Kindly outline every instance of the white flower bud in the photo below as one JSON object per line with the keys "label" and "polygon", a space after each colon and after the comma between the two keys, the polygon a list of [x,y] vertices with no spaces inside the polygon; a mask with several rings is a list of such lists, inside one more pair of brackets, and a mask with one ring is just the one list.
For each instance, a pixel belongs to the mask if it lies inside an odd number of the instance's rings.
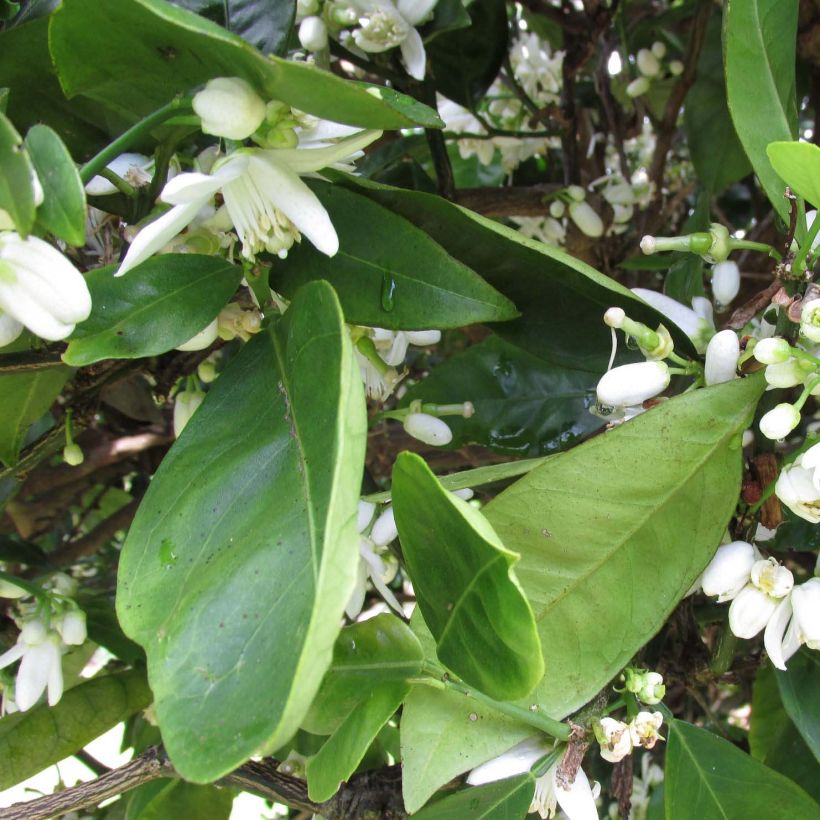
{"label": "white flower bud", "polygon": [[357,524],[357,532],[363,532],[370,523],[373,517],[376,507],[373,503],[362,500],[358,501]]}
{"label": "white flower bud", "polygon": [[670,73],[674,76],[680,76],[683,72],[685,67],[682,61],[678,60],[674,60],[669,63],[669,69]]}
{"label": "white flower bud", "polygon": [[758,560],[753,564],[750,575],[751,583],[764,592],[774,598],[782,598],[792,590],[794,583],[793,573],[773,558]]}
{"label": "white flower bud", "polygon": [[727,307],[736,297],[740,288],[740,272],[736,262],[726,260],[715,265],[712,272],[712,291],[718,309]]}
{"label": "white flower bud", "polygon": [[179,351],[189,352],[202,350],[208,347],[215,341],[218,336],[218,320],[215,318],[211,323],[186,342],[176,348]]}
{"label": "white flower bud", "polygon": [[732,601],[729,611],[729,625],[732,632],[737,637],[747,639],[752,638],[764,629],[778,605],[778,601],[752,584],[748,584]]}
{"label": "white flower bud", "polygon": [[666,688],[664,684],[662,675],[656,672],[651,671],[646,673],[644,683],[640,690],[637,694],[637,698],[643,703],[647,705],[655,705],[661,702],[666,692]]}
{"label": "white flower bud", "polygon": [[666,45],[661,41],[656,41],[651,45],[651,50],[654,56],[659,60],[663,59],[667,52]]}
{"label": "white flower bud", "polygon": [[193,415],[202,403],[205,397],[204,393],[200,391],[184,391],[177,394],[175,400],[173,417],[174,435],[178,438],[183,430],[190,420]]}
{"label": "white flower bud", "polygon": [[201,119],[201,129],[204,133],[236,140],[245,139],[255,132],[265,119],[266,104],[249,83],[239,77],[221,77],[210,80],[203,89],[194,95],[192,104],[195,112]]}
{"label": "white flower bud", "polygon": [[622,183],[613,184],[606,186],[602,192],[604,199],[612,205],[634,205],[636,201],[636,197],[633,189],[630,184],[622,182]]}
{"label": "white flower bud", "polygon": [[392,505],[386,508],[376,520],[371,531],[371,539],[377,546],[382,547],[387,545],[397,538],[398,532],[395,521]]}
{"label": "white flower bud", "polygon": [[590,205],[585,201],[580,202],[572,202],[569,207],[569,214],[571,218],[582,232],[586,235],[593,238],[597,238],[603,236],[604,226],[600,217]]}
{"label": "white flower bud", "polygon": [[408,342],[413,345],[422,347],[437,344],[441,338],[441,331],[437,330],[427,330],[423,331],[406,331],[406,337]]}
{"label": "white flower bud", "polygon": [[328,34],[325,22],[319,16],[309,16],[302,21],[299,27],[298,34],[299,40],[303,48],[310,52],[318,52],[327,48],[328,42]]}
{"label": "white flower bud", "polygon": [[820,343],[820,298],[810,300],[802,306],[801,317],[800,333],[814,343]]}
{"label": "white flower bud", "polygon": [[668,367],[663,361],[649,361],[618,366],[604,374],[597,386],[597,397],[600,404],[609,407],[622,407],[632,405],[638,405],[662,392],[669,385],[670,377]]}
{"label": "white flower bud", "polygon": [[615,307],[611,307],[604,313],[604,323],[608,326],[616,329],[622,327],[623,322],[626,317],[625,311],[621,308]]}
{"label": "white flower bud", "polygon": [[639,49],[637,56],[637,63],[638,69],[645,77],[652,78],[658,76],[660,72],[660,64],[658,58],[648,49]]}
{"label": "white flower bud", "polygon": [[655,253],[657,244],[654,236],[646,235],[642,237],[640,244],[640,248],[645,255],[650,255]]}
{"label": "white flower bud", "polygon": [[714,335],[707,344],[705,363],[705,382],[707,386],[728,382],[735,378],[737,365],[740,354],[739,340],[734,330],[726,329]]}
{"label": "white flower bud", "polygon": [[445,445],[451,442],[453,437],[452,432],[446,423],[437,417],[424,413],[409,413],[404,420],[404,429],[413,437],[427,444],[437,446]]}
{"label": "white flower bud", "polygon": [[663,722],[663,716],[661,712],[651,712],[641,711],[638,714],[629,725],[632,742],[635,747],[641,747],[649,749],[653,748],[657,741],[665,739],[659,734],[659,730]]}
{"label": "white flower bud", "polygon": [[799,360],[794,357],[789,360],[768,365],[764,371],[764,375],[767,383],[773,387],[780,388],[787,388],[802,384],[806,376],[806,371],[802,366]]}
{"label": "white flower bud", "polygon": [[86,618],[85,612],[79,609],[68,609],[55,623],[56,628],[65,644],[70,645],[80,645],[84,643],[87,637]]}
{"label": "white flower bud", "polygon": [[625,723],[605,716],[594,727],[594,733],[600,745],[601,757],[609,762],[615,763],[632,753],[633,745],[629,726]]}
{"label": "white flower bud", "polygon": [[706,596],[717,596],[718,603],[729,601],[736,597],[749,581],[751,570],[757,555],[754,547],[750,543],[743,541],[737,541],[721,545],[701,577],[701,588]]}
{"label": "white flower bud", "polygon": [[629,204],[620,204],[616,203],[611,206],[613,210],[613,222],[619,225],[628,222],[634,214],[634,206]]}
{"label": "white flower bud", "polygon": [[63,458],[66,464],[70,466],[77,466],[83,463],[84,459],[84,454],[80,446],[75,443],[71,443],[66,445],[63,450]]}
{"label": "white flower bud", "polygon": [[553,200],[550,205],[549,210],[550,215],[556,219],[559,219],[563,217],[565,212],[565,206],[563,202],[559,200]]}
{"label": "white flower bud", "polygon": [[774,440],[784,439],[800,422],[800,413],[793,405],[786,403],[781,403],[764,415],[760,420],[759,426],[762,433],[768,438]]}
{"label": "white flower bud", "polygon": [[567,193],[571,199],[575,202],[581,202],[585,200],[586,194],[584,188],[578,185],[570,185],[567,189]]}
{"label": "white flower bud", "polygon": [[627,96],[634,99],[647,93],[651,84],[649,79],[645,76],[641,76],[630,82],[626,89]]}
{"label": "white flower bud", "polygon": [[758,341],[753,350],[754,358],[761,363],[769,365],[781,363],[788,361],[791,357],[791,351],[789,343],[783,338],[779,337],[770,337]]}

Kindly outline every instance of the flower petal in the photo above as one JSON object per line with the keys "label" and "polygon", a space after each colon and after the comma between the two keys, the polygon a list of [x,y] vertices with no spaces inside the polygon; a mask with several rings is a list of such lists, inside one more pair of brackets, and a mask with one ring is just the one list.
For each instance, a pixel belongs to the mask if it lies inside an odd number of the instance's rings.
{"label": "flower petal", "polygon": [[423,42],[421,36],[415,28],[410,28],[407,35],[400,45],[402,60],[409,74],[416,79],[420,81],[424,79],[426,67],[426,54]]}
{"label": "flower petal", "polygon": [[789,595],[780,602],[765,628],[764,637],[764,644],[768,655],[773,665],[780,670],[786,671],[785,660],[783,650],[783,640],[787,625],[792,616],[792,607]]}
{"label": "flower petal", "polygon": [[0,348],[7,346],[16,340],[22,332],[24,325],[12,316],[4,312],[0,312]]}
{"label": "flower petal", "polygon": [[553,774],[555,789],[555,795],[559,805],[570,820],[598,820],[598,814],[589,781],[583,769],[578,769],[575,779],[569,789],[564,789],[560,786],[555,776],[558,770],[556,766]]}
{"label": "flower petal", "polygon": [[403,18],[414,27],[426,18],[432,11],[438,0],[398,0],[397,7]]}
{"label": "flower petal", "polygon": [[[196,202],[203,205],[209,197],[221,188],[225,180],[221,177],[195,172],[179,174],[167,182],[160,196],[161,201],[174,205],[181,205]],[[236,172],[237,176],[247,163],[245,161]],[[233,178],[234,172],[234,166],[232,162],[229,173]]]}
{"label": "flower petal", "polygon": [[311,149],[305,148],[271,149],[261,151],[256,155],[264,155],[273,160],[278,167],[286,167],[297,174],[313,173],[345,159],[355,152],[361,150],[381,136],[382,132],[377,130],[364,130],[353,136],[343,139],[331,146]]}
{"label": "flower petal", "polygon": [[43,643],[27,648],[23,656],[16,679],[15,688],[15,701],[20,711],[26,711],[36,704],[46,688],[51,670],[54,645],[49,641],[44,641]]}
{"label": "flower petal", "polygon": [[740,638],[750,639],[756,635],[766,626],[779,603],[750,583],[732,601],[729,612],[729,623],[732,633]]}
{"label": "flower petal", "polygon": [[467,777],[467,784],[478,785],[496,781],[529,771],[532,765],[538,760],[550,752],[551,748],[542,736],[535,736],[524,740],[501,755],[486,762],[473,769]]}

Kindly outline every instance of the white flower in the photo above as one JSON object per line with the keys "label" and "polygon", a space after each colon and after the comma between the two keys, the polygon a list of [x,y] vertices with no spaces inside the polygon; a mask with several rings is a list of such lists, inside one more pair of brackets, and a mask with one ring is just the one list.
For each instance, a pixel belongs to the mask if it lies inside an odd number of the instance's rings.
{"label": "white flower", "polygon": [[179,437],[181,433],[203,401],[205,397],[204,391],[182,391],[176,395],[173,414],[173,424],[175,437]]}
{"label": "white flower", "polygon": [[653,54],[656,58],[660,60],[666,55],[667,49],[665,44],[661,41],[655,41],[652,45],[651,50]]}
{"label": "white flower", "polygon": [[[711,303],[703,297],[695,297],[692,301],[692,309],[661,293],[643,288],[633,288],[632,292],[649,304],[669,319],[691,339],[699,353],[705,352],[708,341],[714,333],[715,329]],[[644,241],[652,237],[645,237],[640,246],[644,247]]]}
{"label": "white flower", "polygon": [[648,49],[643,48],[638,51],[637,58],[637,65],[638,69],[644,77],[652,78],[658,76],[660,72],[660,64],[656,55]]}
{"label": "white flower", "polygon": [[787,661],[804,643],[814,650],[820,650],[820,578],[815,577],[794,588],[790,594],[781,601],[766,627],[764,635],[764,644],[772,662],[778,669],[785,670]]}
{"label": "white flower", "polygon": [[738,266],[734,261],[726,260],[715,265],[712,272],[712,292],[718,309],[722,309],[728,306],[738,294],[740,287],[740,272]]}
{"label": "white flower", "polygon": [[781,403],[767,413],[760,419],[759,426],[761,432],[768,438],[774,440],[784,439],[800,422],[800,413],[793,405],[786,403]]}
{"label": "white flower", "polygon": [[750,574],[750,580],[755,586],[775,598],[782,598],[791,592],[794,581],[792,572],[778,563],[777,559],[771,558],[756,561],[753,565]]}
{"label": "white flower", "polygon": [[48,690],[48,702],[52,707],[60,700],[63,690],[60,638],[56,633],[49,631],[41,621],[31,620],[23,623],[16,645],[0,656],[0,669],[4,668],[17,660],[21,660],[15,682],[15,702],[20,711],[26,711],[36,704],[44,691]]}
{"label": "white flower", "polygon": [[643,685],[637,694],[638,699],[643,703],[649,705],[654,705],[661,702],[666,692],[666,688],[663,682],[663,677],[659,673],[652,671],[645,673]]}
{"label": "white flower", "polygon": [[632,753],[633,745],[629,727],[626,723],[605,716],[594,727],[595,736],[600,745],[600,753],[603,759],[613,763],[617,762]]}
{"label": "white flower", "polygon": [[793,577],[791,571],[781,566],[774,558],[757,561],[753,564],[750,574],[750,581],[732,602],[729,612],[729,623],[732,633],[741,638],[750,639],[759,633],[768,623],[778,606],[780,599],[789,594],[793,585]]}
{"label": "white flower", "polygon": [[808,301],[803,306],[801,312],[801,318],[800,333],[814,343],[820,343],[820,298],[816,298]]}
{"label": "white flower", "polygon": [[626,94],[631,98],[636,98],[645,94],[649,89],[651,84],[650,79],[645,76],[640,76],[629,83],[626,89]]}
{"label": "white flower", "polygon": [[658,740],[665,740],[658,732],[663,722],[663,716],[661,712],[651,712],[641,711],[629,724],[630,733],[634,747],[640,746],[647,749],[652,749]]}
{"label": "white flower", "polygon": [[[72,333],[76,324],[88,318],[91,310],[91,298],[84,277],[62,254],[46,242],[33,236],[23,239],[16,232],[1,232],[0,237],[0,312],[18,323],[18,336],[23,325],[40,337],[53,341],[64,339]],[[14,328],[7,318],[3,323],[3,334],[7,340]]]}
{"label": "white flower", "polygon": [[284,256],[302,232],[322,252],[332,257],[338,250],[338,238],[324,206],[298,176],[315,172],[338,162],[363,148],[379,136],[380,131],[363,131],[332,145],[320,148],[240,149],[215,163],[211,175],[195,172],[176,175],[164,188],[160,198],[174,207],[144,228],[137,235],[116,275],[120,276],[158,251],[195,219],[198,213],[221,190],[227,212],[243,246],[243,257],[252,260],[262,250]]}
{"label": "white flower", "polygon": [[[133,187],[137,188],[146,186],[153,178],[154,158],[137,153],[123,153],[106,166],[106,167]],[[117,187],[107,179],[101,176],[97,175],[86,184],[85,190],[88,195],[95,196],[105,196],[114,194],[118,192]]]}
{"label": "white flower", "polygon": [[[599,820],[595,800],[595,794],[583,769],[578,769],[574,782],[566,789],[557,782],[558,763],[548,769],[546,773],[536,779],[535,790],[529,813],[537,812],[543,820],[555,817],[558,805],[570,820]],[[518,744],[503,754],[473,769],[467,777],[467,784],[480,785],[511,777],[529,771],[532,765],[551,752],[551,746],[541,737],[532,737]]]}
{"label": "white flower", "polygon": [[756,360],[764,364],[771,365],[787,362],[791,357],[791,349],[789,344],[784,338],[778,337],[770,337],[761,339],[756,343],[753,349],[753,354]]}
{"label": "white flower", "polygon": [[603,406],[615,408],[640,404],[647,399],[655,396],[663,391],[669,385],[670,377],[668,366],[662,361],[648,361],[619,366],[607,371],[597,385],[597,400]]}
{"label": "white flower", "polygon": [[300,43],[307,51],[314,52],[321,51],[327,47],[328,43],[328,38],[327,27],[324,21],[318,16],[311,16],[302,20],[299,26],[298,35]]}
{"label": "white flower", "polygon": [[706,349],[705,364],[705,382],[707,386],[728,382],[735,378],[738,360],[740,355],[739,339],[736,333],[730,329],[726,329],[717,333],[710,339]]}
{"label": "white flower", "polygon": [[383,547],[395,540],[398,536],[398,532],[395,521],[392,505],[389,505],[376,520],[371,531],[371,537],[376,546]]}
{"label": "white flower", "polygon": [[771,387],[780,388],[786,388],[795,386],[803,383],[806,377],[807,372],[801,364],[800,360],[796,358],[790,358],[785,361],[778,362],[768,365],[765,370],[764,375],[767,382]]}
{"label": "white flower", "polygon": [[61,638],[66,645],[80,645],[84,643],[87,637],[86,616],[85,612],[78,608],[69,608],[60,616],[55,619],[54,625]]}
{"label": "white flower", "polygon": [[701,578],[701,588],[706,596],[717,596],[718,603],[729,601],[736,597],[749,581],[752,567],[757,557],[756,549],[750,543],[743,541],[735,541],[719,547],[715,555],[705,570]]}
{"label": "white flower", "polygon": [[424,413],[410,413],[404,418],[403,426],[409,435],[427,444],[435,446],[441,446],[451,443],[453,436],[452,431],[444,421],[434,416]]}
{"label": "white flower", "polygon": [[820,444],[816,444],[797,459],[794,463],[783,468],[776,482],[775,491],[778,498],[795,514],[813,523],[820,523],[820,474],[817,469],[820,462]]}
{"label": "white flower", "polygon": [[207,82],[205,88],[195,94],[192,103],[194,111],[201,120],[201,129],[204,133],[236,140],[243,140],[255,132],[265,119],[266,105],[264,101],[247,81],[237,77],[218,77]]}
{"label": "white flower", "polygon": [[189,352],[202,350],[208,347],[218,338],[219,326],[218,317],[213,320],[213,321],[187,341],[175,349],[180,351]]}
{"label": "white flower", "polygon": [[584,234],[593,238],[597,238],[603,236],[604,226],[600,217],[592,207],[585,201],[578,202],[574,201],[569,206],[568,210],[570,217]]}

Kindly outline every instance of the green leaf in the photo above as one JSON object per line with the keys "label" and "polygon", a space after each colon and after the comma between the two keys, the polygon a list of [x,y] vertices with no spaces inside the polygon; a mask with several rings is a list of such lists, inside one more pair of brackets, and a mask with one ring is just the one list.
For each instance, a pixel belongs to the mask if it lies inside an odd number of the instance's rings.
{"label": "green leaf", "polygon": [[343,721],[371,691],[383,686],[392,687],[396,684],[421,673],[424,656],[418,639],[408,626],[392,614],[382,614],[342,629],[335,643],[332,661],[302,727],[316,735],[331,734],[337,730]]}
{"label": "green leaf", "polygon": [[208,785],[196,785],[179,780],[162,779],[142,785],[128,794],[124,820],[168,820],[168,818],[196,818],[196,820],[226,820],[230,817],[235,794],[231,789]]}
{"label": "green leaf", "polygon": [[364,197],[340,186],[317,182],[313,186],[330,216],[340,240],[340,251],[330,259],[305,241],[274,267],[274,275],[281,275],[278,287],[288,297],[306,282],[325,279],[333,285],[338,294],[347,320],[354,323],[396,329],[446,328],[487,321],[503,321],[518,315],[514,305],[480,278],[474,271],[449,255],[441,246],[405,219]]}
{"label": "green leaf", "polygon": [[396,129],[415,125],[442,127],[435,111],[407,96],[382,87],[369,94],[367,84],[349,82],[317,67],[272,56],[266,58],[245,41],[208,20],[159,0],[66,0],[52,18],[49,41],[53,60],[66,96],[83,95],[104,104],[128,119],[140,118],[170,101],[176,94],[187,93],[213,77],[238,76],[250,82],[264,97],[277,99],[313,115],[366,128]]}
{"label": "green leaf", "polygon": [[436,88],[444,95],[470,109],[480,100],[498,74],[507,51],[508,30],[506,0],[474,0],[465,8],[470,18],[470,28],[462,28],[440,35],[429,45],[428,54],[436,80]]}
{"label": "green leaf", "polygon": [[186,342],[208,325],[225,305],[236,290],[242,277],[242,269],[220,258],[195,254],[164,254],[150,258],[123,278],[114,278],[115,265],[92,270],[86,277],[92,300],[92,312],[88,319],[79,324],[71,336],[62,360],[74,366],[83,366],[105,359],[139,358],[164,353]]}
{"label": "green leaf", "polygon": [[37,212],[37,220],[44,229],[70,244],[78,247],[85,244],[86,204],[84,189],[72,157],[56,132],[45,125],[34,125],[26,135],[26,147],[43,189],[44,196],[43,201]]}
{"label": "green leaf", "polygon": [[117,612],[125,633],[146,648],[150,681],[165,745],[180,775],[194,782],[213,781],[253,755],[280,747],[297,730],[330,663],[344,607],[353,589],[358,559],[357,504],[364,454],[366,423],[362,385],[338,302],[326,282],[303,287],[280,322],[252,338],[222,373],[153,478],[122,551],[119,570]]}
{"label": "green leaf", "polygon": [[145,680],[144,672],[132,670],[122,673],[97,677],[69,689],[54,708],[43,704],[23,713],[15,713],[0,720],[0,789],[6,789],[70,755],[123,720],[151,704],[151,693]]}
{"label": "green leaf", "polygon": [[722,54],[720,19],[714,14],[709,25],[698,63],[696,80],[687,94],[684,112],[684,120],[690,154],[701,185],[711,192],[717,193],[751,172],[751,167],[735,130],[727,104]]}
{"label": "green leaf", "polygon": [[678,396],[607,433],[552,458],[508,488],[483,509],[504,544],[522,555],[516,572],[536,615],[547,673],[532,697],[551,717],[559,719],[583,705],[600,690],[659,629],[713,555],[737,502],[742,462],[740,439],[765,384],[757,376]]}
{"label": "green leaf", "polygon": [[443,488],[424,461],[415,454],[404,451],[396,460],[393,471],[393,507],[404,557],[424,620],[435,638],[437,657],[467,683],[497,700],[513,700],[529,693],[544,674],[538,634],[532,610],[512,570],[518,556],[506,549],[483,515],[464,501]]}
{"label": "green leaf", "polygon": [[405,407],[413,400],[445,404],[471,400],[476,412],[468,419],[447,416],[446,422],[453,432],[452,447],[457,448],[469,443],[477,443],[502,453],[533,456],[554,452],[575,445],[581,437],[601,427],[602,422],[588,411],[599,375],[560,367],[543,361],[493,335],[486,340],[448,358],[434,368],[428,376],[410,388],[402,398],[401,405]]}
{"label": "green leaf", "polygon": [[817,759],[820,761],[820,716],[816,707],[820,699],[820,662],[814,651],[805,648],[787,662],[787,671],[775,671],[777,681],[784,708],[790,717]]}
{"label": "green leaf", "polygon": [[397,681],[364,692],[364,696],[317,753],[307,761],[306,771],[309,798],[317,802],[323,802],[333,796],[341,784],[353,774],[380,730],[397,710],[410,688],[409,682]]}
{"label": "green leaf", "polygon": [[797,112],[795,97],[795,52],[798,0],[728,0],[724,8],[724,57],[728,105],[737,134],[755,171],[775,210],[788,224],[789,206],[783,195],[785,185],[770,163],[765,150],[770,142],[796,138]]}
{"label": "green leaf", "polygon": [[535,779],[529,772],[509,778],[474,787],[470,787],[442,799],[414,814],[414,820],[453,820],[453,818],[470,818],[470,820],[523,820],[527,815],[534,791]]}
{"label": "green leaf", "polygon": [[775,171],[794,193],[806,200],[816,207],[820,207],[820,149],[813,143],[791,142],[774,142],[767,146],[767,155]]}
{"label": "green leaf", "polygon": [[769,664],[759,669],[754,683],[749,744],[752,756],[794,781],[816,799],[820,798],[820,766],[785,710],[780,696],[774,668]]}
{"label": "green leaf", "polygon": [[773,816],[799,820],[817,820],[818,804],[792,781],[768,768],[727,741],[697,727],[675,719],[669,725],[664,782],[666,817],[675,820],[703,820],[707,818],[723,818],[727,820],[771,820]]}
{"label": "green leaf", "polygon": [[60,393],[71,372],[69,368],[58,366],[28,372],[11,374],[0,376],[0,418],[3,422],[0,426],[0,460],[9,465],[15,464],[26,434],[32,424],[45,414]]}
{"label": "green leaf", "polygon": [[402,786],[405,805],[408,812],[414,813],[424,805],[437,789],[458,775],[502,753],[535,733],[533,727],[518,722],[453,691],[435,689],[425,685],[414,686],[404,702],[401,725]]}
{"label": "green leaf", "polygon": [[36,209],[33,183],[34,169],[22,139],[10,121],[4,114],[0,113],[0,209],[6,211],[14,224],[17,231],[24,237],[28,235],[34,224]]}

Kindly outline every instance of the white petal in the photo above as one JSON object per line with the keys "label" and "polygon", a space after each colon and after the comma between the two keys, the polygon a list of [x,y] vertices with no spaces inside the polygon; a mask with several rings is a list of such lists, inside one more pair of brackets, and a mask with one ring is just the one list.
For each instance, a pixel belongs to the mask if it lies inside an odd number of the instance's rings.
{"label": "white petal", "polygon": [[368,525],[372,520],[376,504],[362,500],[358,501],[357,524],[357,530],[361,533]]}
{"label": "white petal", "polygon": [[405,20],[413,26],[415,26],[426,18],[432,11],[438,0],[398,0],[397,6],[400,13]]}
{"label": "white petal", "polygon": [[410,76],[418,80],[423,80],[425,75],[426,63],[426,53],[422,39],[418,32],[415,28],[411,28],[400,46],[402,60]]}
{"label": "white petal", "polygon": [[147,259],[160,250],[192,221],[206,200],[201,199],[185,204],[176,205],[167,212],[140,230],[131,245],[115,277],[121,276]]}
{"label": "white petal", "polygon": [[362,611],[366,593],[366,586],[368,575],[368,565],[360,559],[358,563],[356,581],[354,588],[345,607],[345,612],[349,619],[354,620]]}
{"label": "white petal", "polygon": [[48,640],[40,644],[28,648],[23,656],[16,679],[15,688],[15,701],[20,711],[26,711],[35,705],[45,690],[48,683],[56,647]]}
{"label": "white petal", "polygon": [[34,333],[42,338],[54,341],[64,339],[74,331],[74,324],[67,324],[59,321],[35,299],[26,292],[20,289],[13,290],[5,286],[0,281],[0,309],[13,314],[16,319],[20,321]]}
{"label": "white petal", "polygon": [[[598,820],[598,814],[589,781],[583,770],[579,768],[573,783],[568,790],[561,788],[554,776],[555,794],[559,805],[570,820]],[[554,772],[557,773],[557,766]]]}
{"label": "white petal", "polygon": [[8,345],[15,341],[21,335],[23,328],[23,324],[10,315],[0,311],[0,348]]}
{"label": "white petal", "polygon": [[215,317],[215,319],[186,342],[176,348],[178,351],[189,352],[202,350],[210,346],[216,339],[218,335],[218,321]]}
{"label": "white petal", "polygon": [[52,643],[54,650],[54,655],[47,679],[47,699],[50,706],[56,705],[62,697],[64,686],[59,647]]}
{"label": "white petal", "polygon": [[698,333],[698,314],[693,310],[671,298],[655,291],[641,288],[633,288],[632,292],[656,309],[671,321],[690,338]]}
{"label": "white petal", "polygon": [[[161,201],[174,205],[179,205],[197,202],[200,206],[206,203],[210,196],[220,189],[225,181],[223,177],[209,175],[196,172],[179,174],[167,182],[160,196]],[[231,163],[229,172],[231,178],[241,172],[247,163]]]}
{"label": "white petal", "polygon": [[729,612],[729,623],[732,633],[740,638],[750,639],[759,633],[767,624],[779,603],[764,592],[749,584],[733,599]]}
{"label": "white petal", "polygon": [[352,154],[362,149],[380,137],[382,132],[374,130],[364,130],[353,136],[343,139],[331,146],[311,149],[306,148],[274,149],[258,152],[258,155],[268,156],[279,166],[286,166],[292,171],[298,174],[312,173],[320,170],[348,157]]}
{"label": "white petal", "polygon": [[21,641],[20,641],[0,656],[0,669],[3,669],[21,658],[26,650],[26,645]]}
{"label": "white petal", "polygon": [[787,625],[792,615],[791,597],[787,596],[780,603],[766,626],[764,634],[764,643],[766,650],[773,665],[780,670],[786,670],[785,659],[783,655],[783,640]]}
{"label": "white petal", "polygon": [[371,538],[377,546],[385,546],[390,543],[398,537],[398,532],[395,521],[392,505],[386,508],[385,510],[376,520],[371,531]]}
{"label": "white petal", "polygon": [[467,777],[467,783],[471,785],[480,785],[514,776],[529,771],[533,764],[552,750],[542,736],[528,738],[503,754],[484,763],[473,769]]}

